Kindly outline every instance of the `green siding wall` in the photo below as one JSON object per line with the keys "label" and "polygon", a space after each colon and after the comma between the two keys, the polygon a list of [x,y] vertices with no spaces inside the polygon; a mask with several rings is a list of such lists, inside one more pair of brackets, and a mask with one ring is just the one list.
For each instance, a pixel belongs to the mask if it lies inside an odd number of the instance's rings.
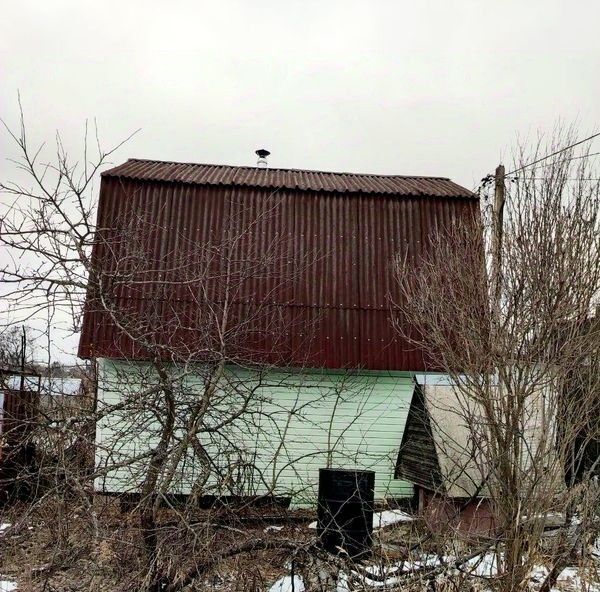
{"label": "green siding wall", "polygon": [[[412,494],[411,484],[392,478],[413,389],[412,378],[408,373],[370,372],[355,374],[315,371],[306,372],[271,372],[256,391],[258,401],[249,414],[252,425],[245,423],[231,426],[227,434],[243,451],[243,455],[257,467],[253,474],[241,470],[237,481],[238,493],[259,494],[271,490],[280,495],[292,495],[295,504],[308,504],[315,501],[319,467],[362,468],[376,470],[376,498],[408,496]],[[123,462],[132,455],[141,454],[156,443],[151,435],[154,419],[122,411],[107,414],[97,427],[97,464],[101,467]],[[99,363],[99,409],[120,402],[124,396],[133,397],[153,381],[147,365],[102,359]],[[114,492],[133,491],[138,486],[143,470],[143,462],[111,471],[96,483],[97,489]],[[188,493],[197,471],[196,462],[186,457],[178,473],[178,478],[169,489],[174,492]],[[251,385],[257,378],[249,370],[234,369],[235,378]],[[192,375],[186,378],[188,388],[201,390],[199,380]],[[237,463],[240,459],[221,454],[219,461],[224,464]],[[236,493],[231,489],[220,493]]]}

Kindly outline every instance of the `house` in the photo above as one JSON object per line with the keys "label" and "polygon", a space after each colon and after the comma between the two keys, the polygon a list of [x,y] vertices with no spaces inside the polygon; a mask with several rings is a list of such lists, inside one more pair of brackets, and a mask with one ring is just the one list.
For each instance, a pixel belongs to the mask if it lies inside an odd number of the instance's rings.
{"label": "house", "polygon": [[[147,405],[145,418],[134,421],[132,407],[155,395],[152,362],[160,359],[163,368],[176,369],[191,403],[199,392],[229,392],[219,400],[229,412],[242,399],[247,420],[242,427],[233,420],[217,437],[211,426],[222,425],[217,418],[207,418],[194,450],[186,444],[176,471],[164,481],[166,490],[188,495],[199,482],[203,492],[213,483],[203,475],[203,463],[213,463],[209,472],[230,471],[230,476],[211,489],[217,493],[260,495],[266,492],[292,497],[297,504],[313,501],[319,468],[327,465],[375,469],[377,498],[411,496],[412,484],[394,478],[395,464],[417,373],[436,371],[433,362],[399,336],[392,325],[392,302],[397,298],[392,263],[397,255],[415,268],[433,233],[458,220],[474,219],[480,214],[477,196],[446,178],[376,175],[164,162],[132,159],[102,174],[95,246],[79,351],[80,357],[97,360],[99,408],[108,410],[97,428],[97,465],[102,470],[95,487],[106,492],[135,492],[157,439],[160,414]],[[204,371],[224,362],[217,379]],[[235,442],[235,454],[218,447],[224,441]]]}

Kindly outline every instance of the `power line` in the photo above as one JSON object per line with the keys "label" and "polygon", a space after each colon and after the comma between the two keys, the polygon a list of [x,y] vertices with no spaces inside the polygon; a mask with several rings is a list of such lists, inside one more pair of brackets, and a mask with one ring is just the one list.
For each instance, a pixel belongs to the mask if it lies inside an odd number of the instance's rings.
{"label": "power line", "polygon": [[589,157],[596,156],[600,155],[600,152],[596,152],[594,153],[586,154],[578,156],[571,157],[569,160],[574,160],[581,159]]}
{"label": "power line", "polygon": [[600,136],[600,132],[598,132],[588,137],[563,148],[545,156],[514,170],[509,172],[504,175],[506,177],[510,175],[514,174],[528,167],[532,166],[568,150],[581,144],[588,141],[592,140],[597,137]]}
{"label": "power line", "polygon": [[[555,152],[526,165],[509,173],[504,174],[505,178],[534,164],[541,162],[546,159],[556,155],[562,152],[596,137],[600,135],[600,132],[593,135],[572,145]],[[472,189],[473,193],[478,193],[481,189],[492,181],[495,176],[491,173],[485,177]],[[569,162],[573,160],[583,159],[589,157],[600,156],[600,152],[596,152],[572,157],[568,159]],[[587,178],[585,179],[578,179],[581,180],[600,180],[595,178]],[[544,178],[536,178],[533,180],[541,180]],[[543,166],[551,166],[550,164]],[[516,180],[516,178],[511,180]]]}
{"label": "power line", "polygon": [[[574,156],[566,160],[566,162],[569,162],[573,160],[577,160],[600,155],[600,152],[594,152],[596,153],[582,154],[584,155]],[[551,165],[553,164],[545,164],[547,165],[543,165],[543,167],[553,166]]]}

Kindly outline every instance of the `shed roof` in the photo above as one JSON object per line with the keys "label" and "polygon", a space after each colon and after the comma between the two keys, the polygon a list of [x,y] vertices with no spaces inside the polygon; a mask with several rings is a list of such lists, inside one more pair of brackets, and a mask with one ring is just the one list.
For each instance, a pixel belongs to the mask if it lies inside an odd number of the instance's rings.
{"label": "shed roof", "polygon": [[477,198],[472,192],[444,177],[365,174],[292,169],[272,168],[172,162],[140,159],[130,159],[124,163],[102,173],[103,176],[117,177],[130,179],[173,182],[203,185],[248,187],[274,189],[286,189],[324,192],[455,198]]}
{"label": "shed roof", "polygon": [[454,386],[434,385],[424,385],[426,406],[431,422],[431,427],[445,492],[451,497],[463,498],[486,494],[485,483],[487,471],[486,456],[483,450],[485,439],[478,436],[478,429],[485,429],[477,423],[482,423],[483,413],[479,405]]}

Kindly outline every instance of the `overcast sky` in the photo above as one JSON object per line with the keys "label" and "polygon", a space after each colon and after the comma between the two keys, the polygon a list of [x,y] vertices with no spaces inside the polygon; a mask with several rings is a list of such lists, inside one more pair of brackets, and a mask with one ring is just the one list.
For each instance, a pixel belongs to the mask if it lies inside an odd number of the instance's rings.
{"label": "overcast sky", "polygon": [[31,132],[38,138],[51,138],[57,128],[71,141],[79,136],[85,119],[97,117],[103,140],[108,145],[140,127],[143,131],[116,156],[117,161],[131,156],[169,160],[255,165],[254,149],[263,146],[271,150],[270,166],[329,170],[449,176],[469,188],[496,165],[518,134],[551,127],[558,117],[577,121],[586,133],[600,122],[600,3],[596,0],[425,1],[231,0],[89,2],[52,0],[3,2],[0,32],[2,62],[1,107],[3,119],[16,121],[16,90],[20,89]]}
{"label": "overcast sky", "polygon": [[[0,24],[1,95],[0,116],[13,126],[17,120],[16,94],[20,90],[32,140],[52,140],[57,128],[74,154],[86,119],[97,118],[104,146],[115,143],[139,127],[142,131],[115,156],[115,163],[130,157],[183,161],[255,165],[254,149],[264,147],[271,151],[270,166],[342,171],[448,176],[470,188],[507,156],[516,136],[551,128],[558,118],[578,122],[583,135],[600,125],[600,4],[599,0],[441,1],[260,0],[132,1],[3,0]],[[1,156],[10,156],[13,151],[2,134]],[[11,165],[2,157],[0,175],[7,178]]]}

